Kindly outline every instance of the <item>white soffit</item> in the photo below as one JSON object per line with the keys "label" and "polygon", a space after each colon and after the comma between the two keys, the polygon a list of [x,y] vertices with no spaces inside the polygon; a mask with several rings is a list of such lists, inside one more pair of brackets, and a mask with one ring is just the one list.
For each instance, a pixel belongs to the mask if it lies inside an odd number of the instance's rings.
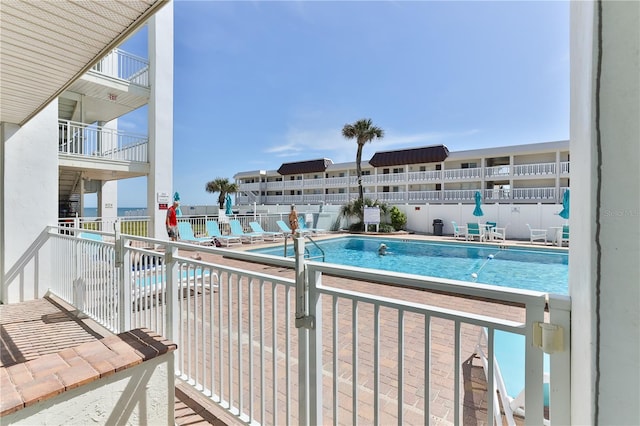
{"label": "white soffit", "polygon": [[62,91],[83,74],[101,58],[141,26],[161,7],[170,0],[82,0],[78,1],[60,0],[53,1],[41,0],[0,0],[0,122],[16,123],[22,125],[59,95]]}

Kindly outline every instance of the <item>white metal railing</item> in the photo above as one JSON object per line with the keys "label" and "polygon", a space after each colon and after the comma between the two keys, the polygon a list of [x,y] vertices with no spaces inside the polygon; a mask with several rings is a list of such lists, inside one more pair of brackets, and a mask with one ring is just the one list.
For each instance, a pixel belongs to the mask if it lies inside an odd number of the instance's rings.
{"label": "white metal railing", "polygon": [[510,174],[510,169],[511,169],[510,165],[501,165],[503,166],[499,166],[485,167],[485,177],[489,178],[500,177],[508,177]]}
{"label": "white metal railing", "polygon": [[282,204],[286,201],[284,201],[284,196],[282,195],[267,195],[265,198],[267,204]]}
{"label": "white metal railing", "polygon": [[259,182],[254,182],[252,183],[242,183],[241,182],[240,187],[242,191],[259,191],[260,189],[261,183]]}
{"label": "white metal railing", "polygon": [[304,194],[303,197],[303,203],[320,203],[324,201],[325,195],[323,194]]}
{"label": "white metal railing", "polygon": [[[493,333],[496,329],[525,336],[525,424],[543,425],[543,348],[550,353],[551,378],[549,416],[551,424],[570,424],[570,298],[544,293],[306,261],[304,257],[304,238],[295,239],[296,253],[301,253],[294,259],[197,246],[199,252],[294,269],[295,280],[190,258],[195,246],[132,236],[102,233],[102,242],[67,235],[61,229],[52,228],[48,235],[54,249],[46,251],[53,256],[54,274],[47,278],[51,291],[116,332],[136,327],[149,327],[177,342],[176,373],[196,389],[243,422],[259,424],[357,424],[361,418],[369,418],[372,424],[431,424],[432,418],[463,425],[463,379],[466,361],[473,353],[478,332],[487,329],[488,378],[496,370]],[[323,283],[324,275],[443,293],[524,307],[522,320],[516,321],[361,292],[333,287]],[[562,328],[565,335],[553,345],[544,345],[536,330]],[[433,402],[446,394],[451,400],[449,414],[440,412]],[[481,422],[492,424],[497,409],[490,401]],[[488,379],[486,400],[492,401],[496,385]]]}
{"label": "white metal railing", "polygon": [[513,172],[514,176],[544,175],[555,174],[556,167],[556,163],[538,163],[540,164],[535,164],[513,165]]}
{"label": "white metal railing", "polygon": [[513,200],[556,200],[556,192],[555,188],[514,188],[512,190]]}
{"label": "white metal railing", "polygon": [[65,120],[59,120],[59,152],[63,154],[89,156],[117,160],[143,162],[148,162],[148,140],[146,136],[124,132],[99,126]]}
{"label": "white metal railing", "polygon": [[442,193],[442,199],[445,201],[467,201],[474,200],[475,194],[478,190],[475,189],[471,190],[445,190],[441,191]]}
{"label": "white metal railing", "polygon": [[338,177],[326,178],[325,181],[325,185],[328,186],[332,186],[347,187],[349,184],[349,177],[343,176],[345,177]]}
{"label": "white metal railing", "polygon": [[447,169],[443,170],[443,175],[444,179],[458,180],[459,179],[479,179],[481,176],[481,168],[467,168],[463,169]]}
{"label": "white metal railing", "polygon": [[484,191],[484,199],[487,200],[497,201],[502,200],[511,200],[511,189],[497,189],[488,189]]}
{"label": "white metal railing", "polygon": [[421,201],[425,202],[432,201],[441,201],[441,191],[408,191],[408,201]]}
{"label": "white metal railing", "polygon": [[405,173],[393,173],[391,174],[380,174],[376,175],[377,177],[377,182],[380,183],[387,183],[404,182],[408,179]]}
{"label": "white metal railing", "polygon": [[570,173],[570,162],[568,161],[563,161],[565,162],[560,162],[560,174],[564,175]]}
{"label": "white metal railing", "polygon": [[[283,187],[283,181],[271,181],[266,183],[266,189],[269,190],[281,190]],[[241,187],[242,189],[242,184]]]}
{"label": "white metal railing", "polygon": [[148,60],[118,49],[115,49],[107,55],[92,68],[93,71],[115,78],[128,81],[135,84],[145,87],[149,87],[149,62]]}
{"label": "white metal railing", "polygon": [[325,179],[323,178],[310,178],[308,179],[304,179],[304,186],[307,187],[314,187],[323,186],[324,184]]}
{"label": "white metal railing", "polygon": [[295,179],[297,180],[284,180],[283,183],[283,188],[287,189],[296,188],[300,188],[304,185],[304,181],[300,179]]}
{"label": "white metal railing", "polygon": [[377,195],[377,199],[382,201],[389,202],[405,202],[407,193],[405,192],[378,192]]}
{"label": "white metal railing", "polygon": [[339,203],[347,203],[349,200],[349,194],[347,193],[331,193],[325,195],[325,202],[328,203],[334,204]]}
{"label": "white metal railing", "polygon": [[435,170],[433,171],[429,171],[407,172],[407,179],[410,181],[421,181],[442,180],[442,170]]}
{"label": "white metal railing", "polygon": [[119,232],[139,236],[148,236],[147,232],[150,221],[149,216],[135,216],[113,217],[76,217],[70,218],[58,218],[58,225],[62,228],[79,228],[88,231],[114,232],[115,227],[117,222],[119,227]]}

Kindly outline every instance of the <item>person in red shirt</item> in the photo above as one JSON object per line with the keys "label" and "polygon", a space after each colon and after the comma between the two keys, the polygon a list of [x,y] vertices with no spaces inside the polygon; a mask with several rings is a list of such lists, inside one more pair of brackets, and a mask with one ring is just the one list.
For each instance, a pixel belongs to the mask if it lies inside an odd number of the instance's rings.
{"label": "person in red shirt", "polygon": [[179,201],[174,201],[172,206],[167,210],[166,221],[166,227],[168,235],[172,241],[177,241],[179,235],[177,225],[177,217],[176,210],[179,205]]}

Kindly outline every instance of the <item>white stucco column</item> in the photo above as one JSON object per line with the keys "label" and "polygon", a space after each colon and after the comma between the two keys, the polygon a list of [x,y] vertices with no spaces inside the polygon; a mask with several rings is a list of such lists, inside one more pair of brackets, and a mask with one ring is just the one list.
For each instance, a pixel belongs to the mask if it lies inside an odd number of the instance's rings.
{"label": "white stucco column", "polygon": [[[118,199],[118,180],[105,180],[100,182],[99,186],[97,189],[97,216],[102,217],[117,217]],[[102,139],[102,134],[98,134],[101,139],[101,150],[106,151],[117,149],[118,145],[117,137],[106,138]],[[100,124],[102,128],[106,130],[108,129],[113,131],[115,136],[118,129],[118,119],[114,119],[109,122],[101,122]],[[114,231],[111,229],[107,229],[106,231]]]}
{"label": "white stucco column", "polygon": [[[46,290],[46,281],[51,274],[49,256],[45,256],[43,250],[47,250],[46,246],[41,248],[43,234],[47,226],[56,224],[58,200],[58,123],[58,102],[54,101],[24,125],[1,123],[2,163],[1,180],[2,192],[0,220],[2,224],[0,235],[0,254],[2,258],[0,274],[0,284],[3,290],[0,296],[3,303],[13,303],[23,300],[30,300],[41,296]],[[41,294],[34,294],[36,287]]]}
{"label": "white stucco column", "polygon": [[149,152],[150,172],[147,182],[147,206],[151,221],[149,228],[149,236],[168,240],[165,227],[166,210],[160,210],[157,198],[157,193],[164,193],[173,194],[173,58],[173,2],[170,2],[150,19],[148,32],[151,92],[149,104]]}
{"label": "white stucco column", "polygon": [[571,196],[569,286],[572,299],[572,365],[571,369],[572,411],[572,425],[596,424],[637,424],[640,419],[640,329],[640,172],[640,53],[640,3],[633,1],[574,1],[571,6]]}

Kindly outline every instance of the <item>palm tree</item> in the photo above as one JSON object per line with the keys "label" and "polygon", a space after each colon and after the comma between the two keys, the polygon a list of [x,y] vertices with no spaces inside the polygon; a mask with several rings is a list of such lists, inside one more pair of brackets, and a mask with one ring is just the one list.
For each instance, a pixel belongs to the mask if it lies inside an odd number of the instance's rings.
{"label": "palm tree", "polygon": [[214,180],[207,183],[205,188],[207,192],[212,193],[219,192],[220,194],[218,198],[219,208],[223,210],[226,196],[229,193],[234,193],[238,192],[239,188],[236,183],[230,183],[227,178],[221,178],[219,177]]}
{"label": "palm tree", "polygon": [[364,195],[362,181],[362,171],[361,167],[362,151],[365,144],[377,138],[380,139],[384,137],[384,131],[380,128],[373,126],[371,119],[361,119],[352,124],[345,124],[342,130],[342,135],[348,139],[356,139],[357,145],[356,166],[359,194],[360,207],[363,203]]}

